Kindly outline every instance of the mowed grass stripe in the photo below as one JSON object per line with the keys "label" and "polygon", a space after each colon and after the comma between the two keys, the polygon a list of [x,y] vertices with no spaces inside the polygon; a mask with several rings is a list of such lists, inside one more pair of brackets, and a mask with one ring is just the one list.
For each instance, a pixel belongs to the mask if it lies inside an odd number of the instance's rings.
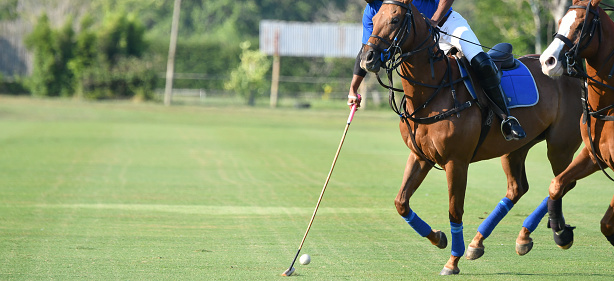
{"label": "mowed grass stripe", "polygon": [[[83,209],[100,210],[134,211],[139,212],[162,212],[186,214],[214,215],[252,215],[256,216],[265,215],[311,215],[315,208],[270,207],[248,206],[212,206],[162,205],[140,204],[108,204],[98,203],[96,204],[46,204],[24,205],[6,204],[0,208],[41,208],[75,210]],[[318,209],[318,214],[366,214],[389,213],[391,209],[359,208],[340,208],[322,207]]]}

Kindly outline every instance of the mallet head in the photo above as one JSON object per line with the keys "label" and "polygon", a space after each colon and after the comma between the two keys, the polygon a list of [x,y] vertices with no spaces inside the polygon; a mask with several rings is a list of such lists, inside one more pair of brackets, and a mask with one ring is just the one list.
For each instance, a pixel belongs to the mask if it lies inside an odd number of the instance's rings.
{"label": "mallet head", "polygon": [[288,269],[281,274],[281,276],[290,276],[294,273],[295,269],[296,268],[292,267]]}

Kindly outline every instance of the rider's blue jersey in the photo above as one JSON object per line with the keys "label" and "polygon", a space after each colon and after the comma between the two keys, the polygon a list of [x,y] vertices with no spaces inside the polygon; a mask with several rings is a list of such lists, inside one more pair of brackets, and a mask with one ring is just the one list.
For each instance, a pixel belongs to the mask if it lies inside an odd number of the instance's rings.
{"label": "rider's blue jersey", "polygon": [[[362,24],[363,22],[363,30],[362,43],[366,44],[373,30],[373,23],[372,18],[378,11],[382,5],[382,1],[375,1],[366,5],[363,15]],[[414,0],[413,4],[424,16],[424,17],[429,19],[433,16],[436,11],[439,4],[439,0]],[[451,7],[447,14],[448,14],[452,11]]]}

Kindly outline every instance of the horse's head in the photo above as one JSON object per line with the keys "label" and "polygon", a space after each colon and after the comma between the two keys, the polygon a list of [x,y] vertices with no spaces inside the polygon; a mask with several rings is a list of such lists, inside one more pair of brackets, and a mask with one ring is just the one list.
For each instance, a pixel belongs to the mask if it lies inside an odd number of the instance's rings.
{"label": "horse's head", "polygon": [[552,42],[540,57],[540,62],[542,66],[542,72],[547,75],[553,77],[563,75],[567,70],[567,74],[573,74],[574,68],[581,57],[586,57],[591,50],[595,50],[596,41],[592,40],[594,33],[599,31],[599,41],[601,41],[601,36],[598,7],[601,0],[574,0],[572,5],[564,16],[559,22],[559,28]]}
{"label": "horse's head", "polygon": [[410,35],[414,21],[412,0],[398,0],[400,1],[385,0],[377,14],[373,18],[373,32],[361,55],[361,67],[367,71],[378,72],[381,66],[396,55],[403,53],[402,49],[407,40]]}

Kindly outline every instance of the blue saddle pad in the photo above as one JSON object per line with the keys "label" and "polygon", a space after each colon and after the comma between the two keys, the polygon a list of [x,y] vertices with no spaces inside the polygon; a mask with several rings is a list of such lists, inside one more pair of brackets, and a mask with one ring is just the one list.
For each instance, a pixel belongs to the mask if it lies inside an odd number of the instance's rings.
{"label": "blue saddle pad", "polygon": [[[519,67],[509,70],[503,70],[501,82],[501,85],[507,97],[508,104],[508,108],[525,107],[529,107],[535,105],[539,100],[539,94],[533,76],[525,65],[517,59],[514,59],[518,62]],[[467,88],[475,99],[476,97],[476,93],[472,86],[466,70],[457,60],[460,69],[462,77]]]}

